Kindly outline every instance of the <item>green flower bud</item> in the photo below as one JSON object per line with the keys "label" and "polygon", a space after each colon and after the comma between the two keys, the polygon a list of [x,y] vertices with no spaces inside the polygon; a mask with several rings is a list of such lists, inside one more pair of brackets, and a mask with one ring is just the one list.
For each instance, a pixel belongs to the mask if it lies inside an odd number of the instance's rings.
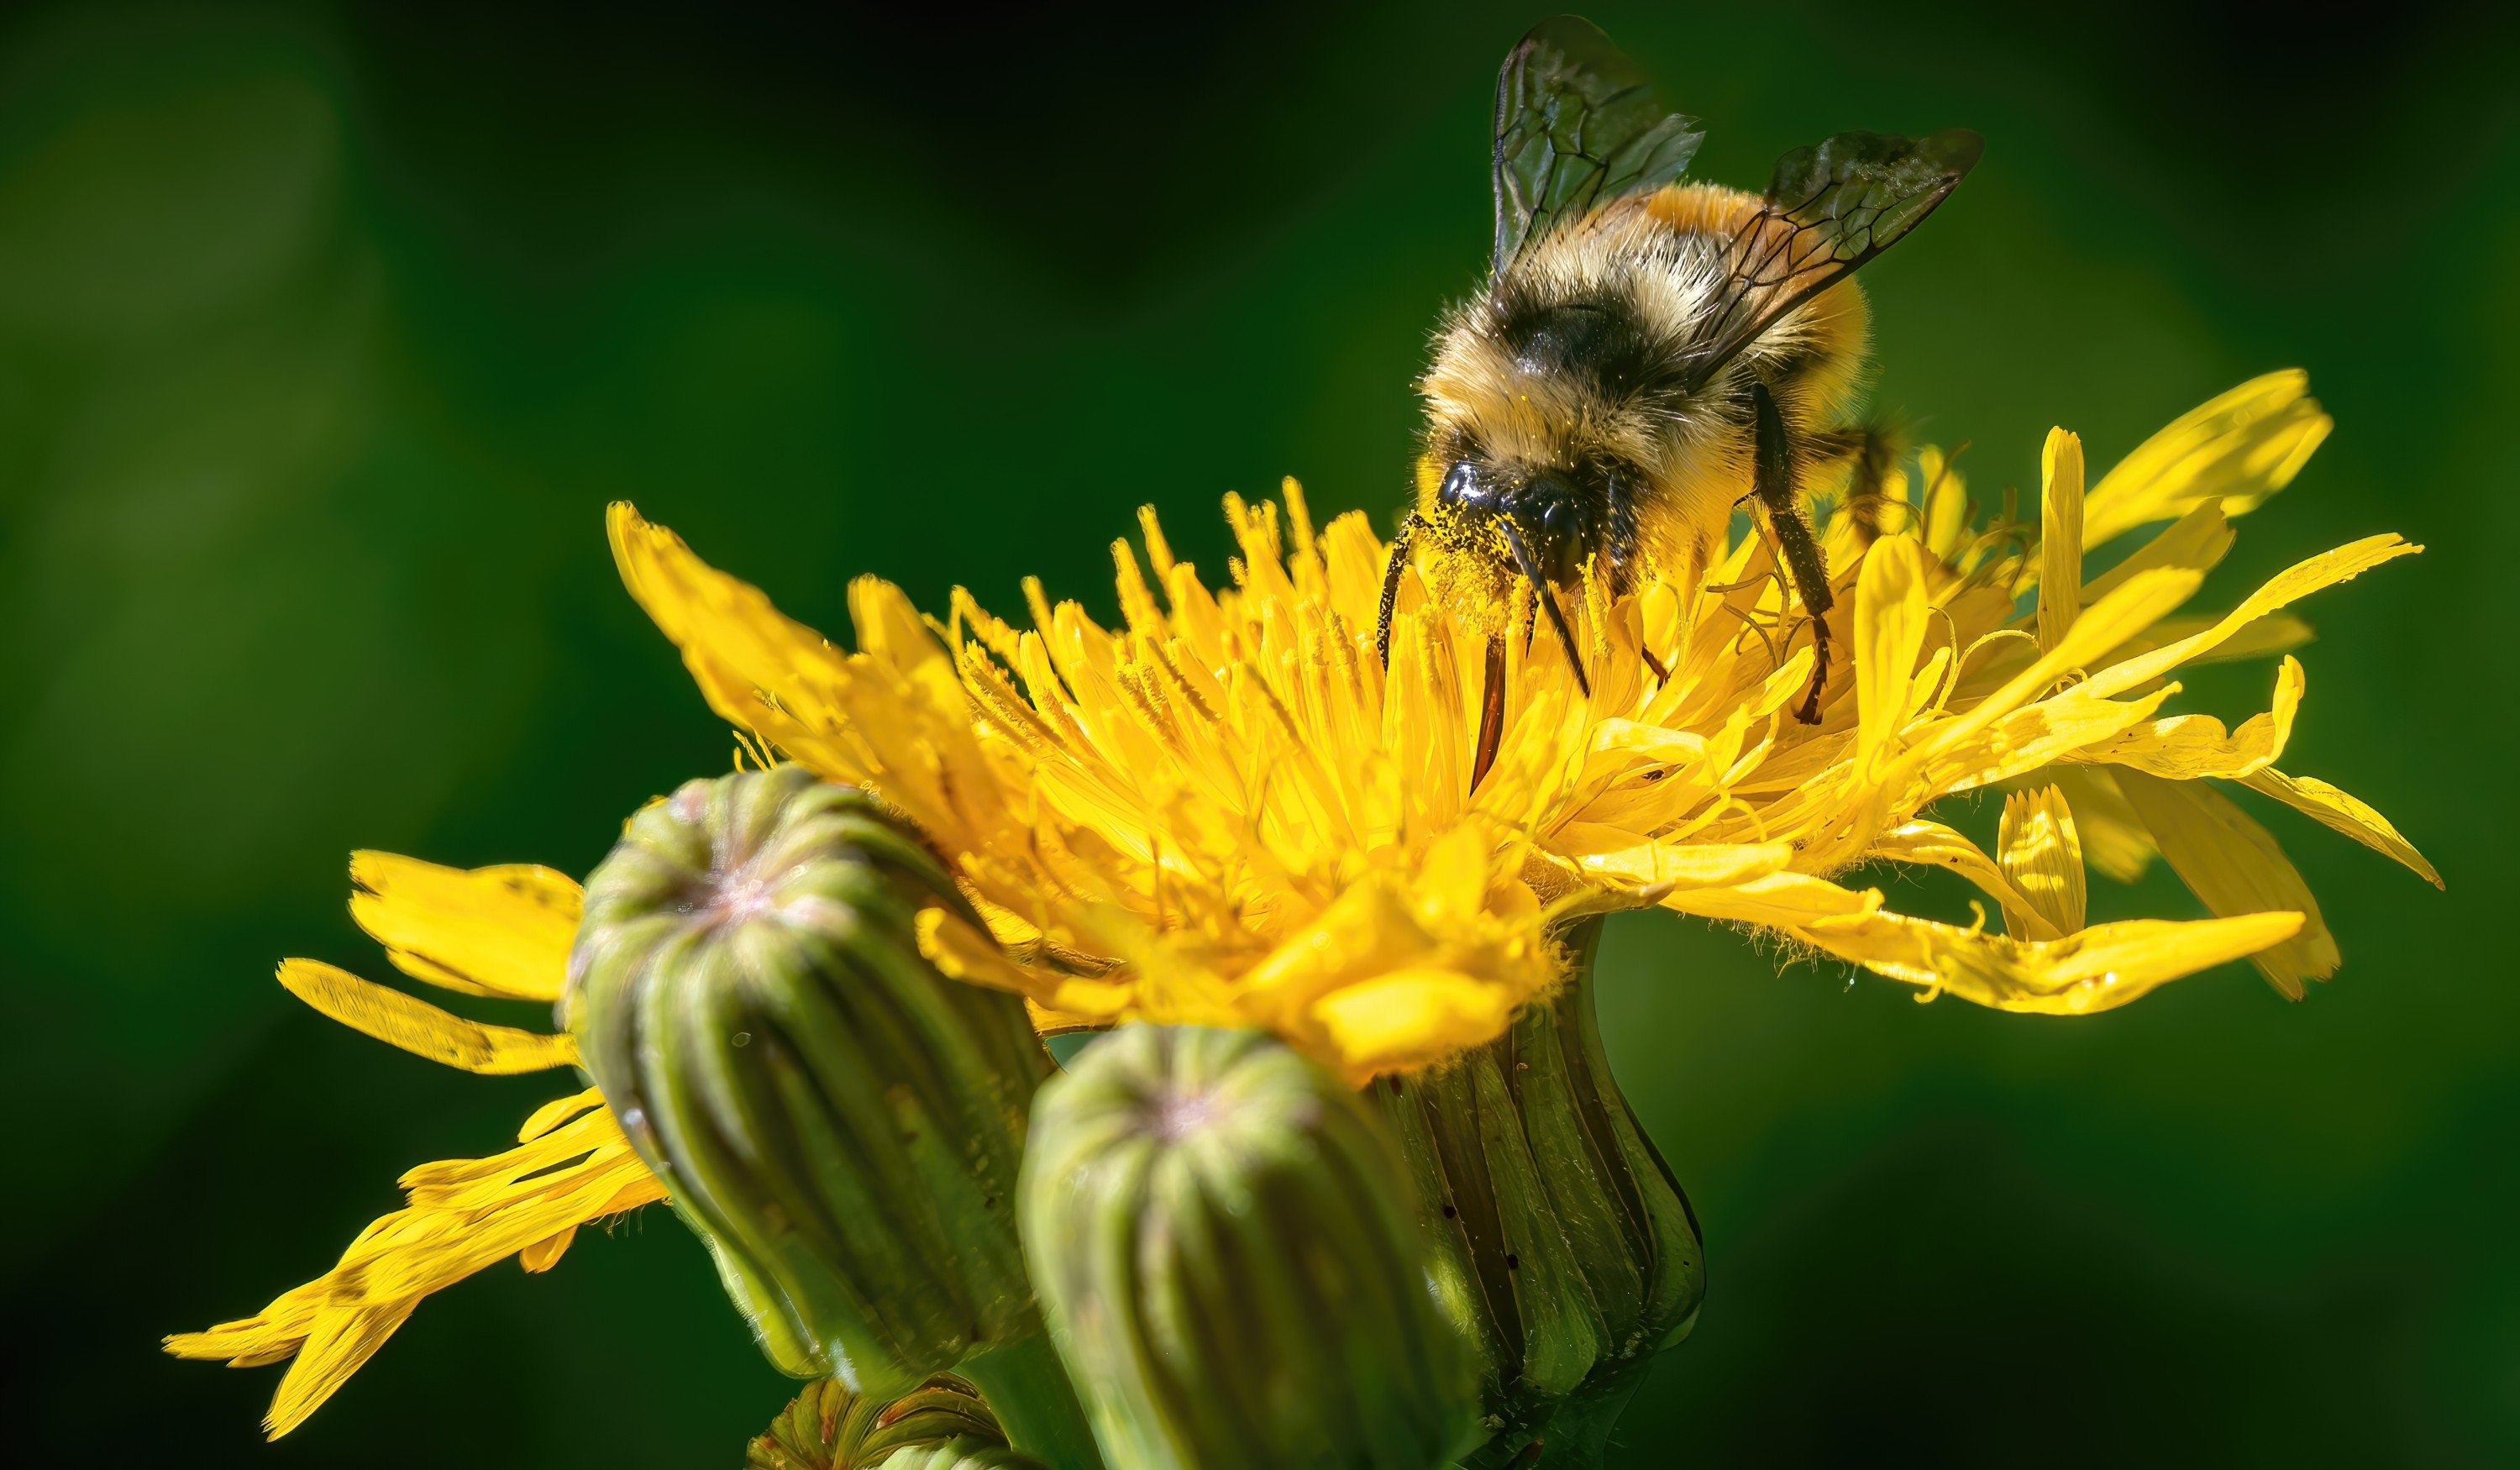
{"label": "green flower bud", "polygon": [[[878,1466],[904,1463],[901,1457],[925,1447],[950,1444],[976,1454],[994,1447],[1003,1453],[1006,1439],[973,1386],[951,1374],[937,1374],[905,1397],[890,1402],[855,1394],[835,1378],[810,1383],[747,1448],[743,1470],[872,1470]],[[1003,1463],[1020,1465],[1027,1463],[1018,1457]]]}
{"label": "green flower bud", "polygon": [[1603,1053],[1592,1003],[1591,971],[1600,924],[1594,918],[1568,936],[1578,961],[1574,975],[1551,998],[1528,1008],[1506,1036],[1434,1072],[1374,1083],[1412,1167],[1426,1230],[1434,1238],[1438,1294],[1481,1350],[1488,1442],[1465,1465],[1598,1464],[1600,1444],[1653,1354],[1688,1335],[1704,1293],[1704,1264],[1699,1228],[1685,1195],[1615,1085]]}
{"label": "green flower bud", "polygon": [[642,1157],[665,1180],[677,1209],[700,1232],[774,1362],[798,1376],[834,1373],[859,1394],[895,1395],[973,1353],[1039,1330],[1014,1225],[1013,1197],[1031,1094],[1050,1065],[1017,997],[945,979],[922,958],[914,927],[923,908],[978,922],[936,859],[871,796],[788,766],[690,783],[639,814],[590,882],[562,1011],[589,1071]]}
{"label": "green flower bud", "polygon": [[881,1463],[883,1470],[1043,1470],[1042,1462],[1005,1446],[961,1439],[903,1450]]}
{"label": "green flower bud", "polygon": [[1473,1394],[1462,1343],[1430,1295],[1423,1239],[1413,1219],[1405,1167],[1387,1131],[1359,1093],[1264,1033],[1132,1025],[1098,1041],[1041,1093],[1021,1189],[1024,1238],[1059,1348],[1083,1397],[1110,1470],[1277,1470],[1289,1466],[1428,1470],[1464,1443]]}

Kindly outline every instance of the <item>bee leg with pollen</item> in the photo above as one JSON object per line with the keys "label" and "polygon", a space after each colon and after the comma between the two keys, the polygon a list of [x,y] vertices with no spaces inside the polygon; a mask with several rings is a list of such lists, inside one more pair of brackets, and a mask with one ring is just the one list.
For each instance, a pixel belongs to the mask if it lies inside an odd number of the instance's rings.
{"label": "bee leg with pollen", "polygon": [[1388,672],[1390,634],[1402,573],[1408,563],[1409,553],[1416,534],[1421,523],[1421,514],[1413,509],[1398,524],[1388,553],[1378,607],[1375,637],[1375,647],[1378,660]]}
{"label": "bee leg with pollen", "polygon": [[1795,717],[1803,724],[1820,724],[1820,702],[1830,667],[1827,614],[1833,604],[1823,556],[1798,501],[1792,449],[1782,418],[1767,385],[1754,379],[1751,385],[1754,425],[1753,494],[1765,511],[1796,591],[1812,622],[1816,659],[1810,692]]}

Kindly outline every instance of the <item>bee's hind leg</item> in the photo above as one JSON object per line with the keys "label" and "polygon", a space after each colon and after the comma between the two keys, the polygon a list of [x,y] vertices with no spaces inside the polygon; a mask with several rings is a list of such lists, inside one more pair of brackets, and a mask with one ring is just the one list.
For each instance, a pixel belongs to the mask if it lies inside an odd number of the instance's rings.
{"label": "bee's hind leg", "polygon": [[1814,677],[1805,702],[1796,712],[1797,721],[1810,726],[1820,723],[1820,704],[1830,667],[1830,646],[1826,614],[1833,605],[1824,557],[1799,503],[1793,450],[1779,411],[1765,384],[1754,380],[1751,387],[1754,413],[1754,496],[1765,510],[1789,573],[1813,625],[1815,653]]}

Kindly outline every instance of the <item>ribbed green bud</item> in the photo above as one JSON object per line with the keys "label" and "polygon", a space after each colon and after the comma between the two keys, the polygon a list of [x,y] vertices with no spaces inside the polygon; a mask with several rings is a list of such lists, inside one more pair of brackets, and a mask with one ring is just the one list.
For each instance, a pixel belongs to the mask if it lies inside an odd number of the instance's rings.
{"label": "ribbed green bud", "polygon": [[1462,1343],[1430,1295],[1423,1236],[1414,1220],[1405,1166],[1387,1130],[1359,1093],[1263,1033],[1130,1025],[1096,1042],[1041,1092],[1023,1182],[1023,1236],[1053,1327],[1111,1470],[1274,1470],[1291,1466],[1428,1470],[1463,1445],[1474,1396]]}
{"label": "ribbed green bud", "polygon": [[882,1470],[1043,1470],[1042,1462],[1004,1446],[981,1441],[957,1440],[906,1449],[881,1462]]}
{"label": "ribbed green bud", "polygon": [[[855,1394],[835,1378],[810,1383],[747,1448],[743,1470],[867,1470],[905,1463],[899,1457],[932,1446],[955,1445],[975,1455],[991,1448],[1009,1454],[996,1421],[971,1385],[950,1374],[937,1374],[901,1399],[889,1401]],[[1034,1463],[1017,1456],[1002,1463],[1020,1466]]]}
{"label": "ribbed green bud", "polygon": [[978,922],[935,858],[871,796],[785,766],[690,783],[639,814],[590,881],[562,1010],[589,1071],[643,1159],[665,1180],[677,1209],[699,1230],[774,1362],[799,1376],[834,1373],[859,1394],[896,1395],[972,1353],[1040,1330],[1015,1232],[1013,1199],[1031,1094],[1050,1065],[1017,997],[945,979],[921,958],[915,917],[930,907]]}
{"label": "ribbed green bud", "polygon": [[1387,1078],[1373,1085],[1409,1157],[1427,1231],[1433,1238],[1439,1294],[1482,1351],[1487,1442],[1464,1465],[1598,1465],[1603,1438],[1654,1354],[1687,1336],[1705,1293],[1700,1230],[1685,1195],[1615,1085],[1603,1053],[1592,1002],[1591,968],[1600,927],[1597,917],[1566,937],[1578,959],[1575,975],[1548,1001],[1528,1008],[1505,1037],[1442,1068],[1409,1079]]}

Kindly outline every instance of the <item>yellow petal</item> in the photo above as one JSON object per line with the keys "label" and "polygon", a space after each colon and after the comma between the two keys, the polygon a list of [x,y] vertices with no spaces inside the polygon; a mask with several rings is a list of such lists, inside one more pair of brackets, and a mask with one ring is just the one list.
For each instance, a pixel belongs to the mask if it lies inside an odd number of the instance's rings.
{"label": "yellow petal", "polygon": [[[2202,632],[2101,670],[2085,687],[2092,697],[2105,697],[2142,685],[2200,655],[2211,651],[2261,618],[2309,594],[2351,579],[2382,563],[2422,550],[2391,532],[2362,539],[2297,563],[2260,588],[2232,611]],[[2128,585],[2167,573],[2154,571],[2140,574]]]}
{"label": "yellow petal", "polygon": [[535,1270],[554,1264],[578,1225],[665,1198],[662,1183],[638,1161],[608,1110],[579,1108],[584,1093],[537,1111],[527,1133],[557,1110],[574,1115],[499,1156],[424,1165],[403,1177],[410,1203],[361,1231],[327,1274],[284,1294],[252,1317],[164,1339],[166,1351],[178,1357],[225,1359],[242,1366],[295,1358],[264,1421],[274,1439],[299,1424],[382,1346],[423,1298],[514,1254]]}
{"label": "yellow petal", "polygon": [[2084,606],[2095,601],[2138,572],[2155,567],[2184,567],[2204,573],[2219,564],[2237,537],[2217,501],[2210,501],[2194,509],[2106,572],[2083,585],[2079,600]]}
{"label": "yellow petal", "polygon": [[2141,878],[2157,851],[2150,833],[2125,800],[2106,769],[2070,765],[2051,768],[2033,779],[2050,780],[2070,803],[2089,866],[2118,882],[2131,884]]}
{"label": "yellow petal", "polygon": [[1155,507],[1149,504],[1140,506],[1137,513],[1146,547],[1159,582],[1169,584],[1176,561],[1168,543],[1161,530]]}
{"label": "yellow petal", "polygon": [[1678,890],[1662,898],[1661,907],[1713,919],[1743,922],[1795,932],[1820,921],[1859,916],[1878,910],[1881,901],[1878,891],[1850,889],[1809,874],[1781,872],[1732,887]]}
{"label": "yellow petal", "polygon": [[1950,869],[1975,884],[2003,911],[2003,930],[2019,938],[2057,938],[2065,934],[2014,888],[2012,879],[1972,841],[1940,823],[1918,820],[1881,833],[1864,857],[1888,863],[1912,863]]}
{"label": "yellow petal", "polygon": [[1439,925],[1463,924],[1475,921],[1490,884],[1494,841],[1477,827],[1465,824],[1434,843],[1419,868],[1415,887],[1426,921]]}
{"label": "yellow petal", "polygon": [[2015,886],[2016,878],[1962,834],[1943,824],[1921,820],[1911,822],[1880,836],[1867,856],[1877,859],[1940,867],[1955,871],[1997,900],[2004,915],[2007,933],[2023,939],[2053,940],[2079,926],[2061,926]]}
{"label": "yellow petal", "polygon": [[1924,988],[1928,999],[1942,993],[2006,1011],[2055,1015],[2088,1014],[2126,1004],[2167,982],[2283,943],[2301,928],[2302,914],[2270,913],[2183,923],[2141,919],[2099,925],[2049,943],[2031,943],[1880,911],[1818,922],[1797,931],[1797,937],[1874,971]]}
{"label": "yellow petal", "polygon": [[1031,998],[1048,1000],[1062,977],[1034,973],[1012,962],[993,938],[943,908],[931,906],[919,912],[915,919],[915,930],[921,953],[937,970],[953,979],[1009,991]]}
{"label": "yellow petal", "polygon": [[[1021,994],[1037,1033],[1045,1037],[1108,1027],[1125,1011],[1131,994],[1128,987],[1084,979],[1014,961],[994,935],[974,929],[967,920],[941,908],[922,909],[914,921],[922,955],[949,978]],[[986,917],[1012,917],[1000,911]],[[1038,934],[1034,934],[1032,949],[1038,951]]]}
{"label": "yellow petal", "polygon": [[[814,630],[782,616],[758,589],[728,576],[705,563],[672,531],[644,520],[627,502],[608,507],[608,525],[617,567],[627,590],[689,661],[696,657],[723,663],[764,689],[788,691],[810,685],[840,657]],[[728,717],[745,724],[753,711],[741,709]]]}
{"label": "yellow petal", "polygon": [[1047,1036],[1057,1030],[1089,1029],[1108,1026],[1125,1017],[1137,996],[1133,985],[1084,979],[1063,979],[1047,1005],[1026,1002],[1038,1029]]}
{"label": "yellow petal", "polygon": [[[2286,652],[2305,645],[2315,637],[2314,627],[2296,613],[2278,612],[2257,619],[2208,650],[2191,654],[2185,661],[2186,666],[2246,660]],[[2214,626],[2220,619],[2209,616],[2180,615],[2162,619],[2127,646],[2112,653],[2110,661],[2121,661],[2191,637]]]}
{"label": "yellow petal", "polygon": [[2337,831],[2402,864],[2440,888],[2447,886],[2434,867],[2375,809],[2327,782],[2312,779],[2291,777],[2271,768],[2257,770],[2245,778],[2244,783],[2302,812]]}
{"label": "yellow petal", "polygon": [[2010,780],[2058,761],[2086,759],[2085,752],[2103,745],[2131,729],[2144,725],[2167,699],[2181,691],[2175,683],[2132,700],[2093,699],[2077,686],[2013,711],[1970,739],[1937,751],[1922,778],[1936,790],[1960,791]]}
{"label": "yellow petal", "polygon": [[606,1106],[600,1089],[591,1088],[581,1092],[555,1100],[537,1109],[520,1128],[517,1138],[520,1143],[533,1141],[581,1114]]}
{"label": "yellow petal", "polygon": [[[1958,718],[1937,727],[1929,737],[1900,758],[1889,783],[1982,734],[1988,727],[2042,694],[2072,670],[2086,666],[2185,601],[2201,583],[2201,573],[2186,568],[2161,567],[2139,573],[2083,611],[2055,647],[2049,649]],[[2104,690],[2094,678],[2073,692],[2084,701],[2095,701],[2144,681],[2137,680]]]}
{"label": "yellow petal", "polygon": [[1856,596],[1855,630],[1859,729],[1856,759],[1858,771],[1869,771],[1873,757],[1908,717],[1912,682],[1929,619],[1922,564],[1915,540],[1907,536],[1887,536],[1875,542],[1864,559]]}
{"label": "yellow petal", "polygon": [[[172,1356],[204,1360],[226,1359],[231,1366],[258,1366],[294,1356],[324,1298],[326,1281],[320,1278],[286,1292],[253,1316],[216,1324],[201,1332],[171,1334],[162,1339],[162,1349]],[[370,1225],[359,1239],[376,1235],[386,1223],[382,1221]]]}
{"label": "yellow petal", "polygon": [[1046,1038],[1107,1028],[1112,1024],[1109,1014],[1097,1015],[1055,1008],[1027,999],[1026,1002],[1027,1012],[1037,1034]]}
{"label": "yellow petal", "polygon": [[1418,1067],[1495,1038],[1508,1025],[1515,1003],[1506,989],[1456,971],[1414,968],[1340,988],[1313,1002],[1313,1015],[1328,1031],[1355,1079]]}
{"label": "yellow petal", "polygon": [[2043,650],[2053,650],[2063,640],[2083,604],[2081,593],[2085,498],[2083,450],[2079,437],[2060,428],[2051,428],[2043,450],[2043,517],[2040,530],[2042,563],[2037,611],[2039,644]]}
{"label": "yellow petal", "polygon": [[416,1297],[372,1306],[323,1309],[316,1316],[263,1421],[269,1439],[276,1440],[297,1426],[347,1380],[408,1318],[419,1303]]}
{"label": "yellow petal", "polygon": [[1918,474],[1925,488],[1924,538],[1927,548],[1940,559],[1948,563],[1956,559],[1968,531],[1967,517],[1969,513],[1964,477],[1937,446],[1924,446],[1918,452]]}
{"label": "yellow petal", "polygon": [[933,841],[958,848],[974,840],[974,825],[1001,810],[992,775],[977,751],[966,696],[954,661],[898,589],[869,577],[851,583],[849,602],[861,652],[844,655],[812,629],[781,614],[762,591],[711,567],[668,529],[647,522],[625,502],[608,512],[615,560],[626,587],[679,649],[709,704],[723,717],[755,731],[822,777],[869,786],[919,824]]}
{"label": "yellow petal", "polygon": [[2186,715],[2148,721],[2075,752],[2077,759],[2131,767],[2167,780],[2184,780],[2208,778],[2242,780],[2272,764],[2288,743],[2306,683],[2301,663],[2287,655],[2279,671],[2271,709],[2227,735],[2221,721],[2205,715]]}
{"label": "yellow petal", "polygon": [[351,854],[352,915],[363,929],[385,947],[394,965],[415,978],[468,994],[549,1002],[560,996],[583,900],[579,886],[565,875],[539,866],[508,865],[465,870],[365,849]]}
{"label": "yellow petal", "polygon": [[550,1035],[470,1021],[416,999],[318,961],[294,958],[283,961],[278,970],[278,982],[309,1005],[346,1026],[430,1060],[476,1073],[503,1075],[529,1072],[572,1064],[577,1059],[574,1040],[565,1034]]}
{"label": "yellow petal", "polygon": [[2202,782],[2167,780],[2123,767],[2116,774],[2120,789],[2152,833],[2166,861],[2212,913],[2224,915],[2281,910],[2297,911],[2305,919],[2298,935],[2252,958],[2272,986],[2291,1000],[2303,997],[2303,978],[2327,979],[2341,958],[2307,884],[2269,832],[2227,798]]}
{"label": "yellow petal", "polygon": [[2085,927],[2087,884],[2081,842],[2072,812],[2062,792],[2052,785],[2038,790],[2013,792],[2006,799],[2000,825],[1999,860],[2005,876],[2056,936],[2069,935]]}
{"label": "yellow petal", "polygon": [[1659,892],[1682,888],[1728,887],[1782,870],[1793,860],[1793,849],[1786,843],[1719,844],[1715,843],[1646,842],[1581,858],[1579,866],[1587,875],[1623,881]]}
{"label": "yellow petal", "polygon": [[2205,500],[2221,498],[2228,513],[2242,513],[2288,484],[2332,428],[2332,421],[2308,394],[2307,374],[2286,369],[2255,379],[2186,413],[2125,458],[2090,493],[2084,519],[2084,546],[2094,547],[2143,523],[2179,517]]}
{"label": "yellow petal", "polygon": [[578,1226],[572,1225],[540,1241],[526,1247],[518,1253],[518,1263],[526,1271],[538,1273],[548,1270],[554,1267],[572,1242]]}

